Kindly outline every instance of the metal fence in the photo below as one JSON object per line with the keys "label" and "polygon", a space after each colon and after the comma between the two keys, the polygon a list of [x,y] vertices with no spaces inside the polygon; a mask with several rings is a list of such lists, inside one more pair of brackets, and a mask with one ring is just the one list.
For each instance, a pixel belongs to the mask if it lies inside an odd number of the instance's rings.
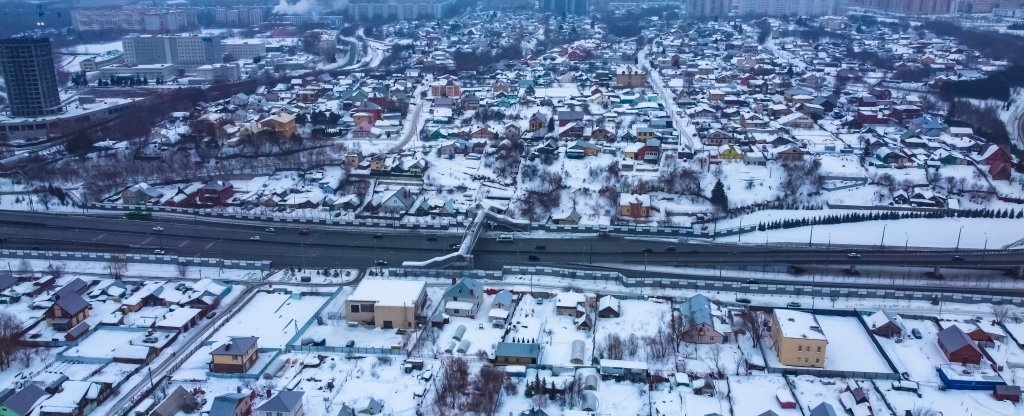
{"label": "metal fence", "polygon": [[256,261],[193,257],[182,257],[167,255],[125,254],[121,255],[108,253],[88,252],[19,250],[1,249],[0,256],[7,257],[27,259],[62,260],[67,261],[104,261],[109,262],[117,256],[122,256],[127,262],[177,265],[181,264],[199,267],[218,267],[251,270],[270,271],[271,261]]}

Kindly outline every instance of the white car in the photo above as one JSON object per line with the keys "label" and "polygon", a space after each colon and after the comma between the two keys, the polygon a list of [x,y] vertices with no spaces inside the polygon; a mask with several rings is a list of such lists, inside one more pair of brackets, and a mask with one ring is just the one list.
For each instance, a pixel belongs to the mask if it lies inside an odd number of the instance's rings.
{"label": "white car", "polygon": [[255,241],[260,241],[261,239],[261,237],[257,235],[250,237],[250,240]]}
{"label": "white car", "polygon": [[160,226],[156,226],[151,229],[154,231],[164,231],[164,227]]}
{"label": "white car", "polygon": [[265,232],[272,233],[276,232],[276,229],[272,227],[269,227],[265,229]]}
{"label": "white car", "polygon": [[152,252],[156,255],[164,255],[166,254],[166,250],[156,249]]}

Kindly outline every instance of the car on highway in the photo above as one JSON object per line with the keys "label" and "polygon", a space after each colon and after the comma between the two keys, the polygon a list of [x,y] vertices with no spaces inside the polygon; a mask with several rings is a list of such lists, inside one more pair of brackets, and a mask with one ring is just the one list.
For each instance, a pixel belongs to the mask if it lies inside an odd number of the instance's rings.
{"label": "car on highway", "polygon": [[849,253],[848,253],[847,257],[851,259],[857,259],[861,258],[861,255],[857,253],[853,252]]}
{"label": "car on highway", "polygon": [[257,235],[256,235],[249,237],[249,240],[254,241],[261,241],[261,237]]}
{"label": "car on highway", "polygon": [[511,242],[515,239],[512,235],[508,234],[502,234],[497,237],[497,241],[502,242]]}
{"label": "car on highway", "polygon": [[387,261],[382,259],[379,259],[375,261],[375,265],[378,266],[384,266],[388,265],[388,263]]}
{"label": "car on highway", "polygon": [[669,246],[664,249],[667,252],[674,252],[676,251],[676,247],[674,246]]}
{"label": "car on highway", "polygon": [[653,250],[650,248],[644,248],[644,249],[640,251],[645,254],[649,254],[653,253]]}
{"label": "car on highway", "polygon": [[265,229],[265,232],[272,233],[276,232],[276,229],[272,227],[269,227]]}
{"label": "car on highway", "polygon": [[757,280],[755,279],[748,279],[744,282],[747,284],[756,285],[761,283]]}
{"label": "car on highway", "polygon": [[750,304],[751,302],[751,300],[747,298],[737,298],[736,301],[737,303],[746,304]]}
{"label": "car on highway", "polygon": [[461,244],[456,243],[451,245],[450,248],[454,250],[458,250],[461,249]]}
{"label": "car on highway", "polygon": [[964,260],[964,258],[962,256],[956,255],[952,257],[952,261],[957,262],[963,262]]}
{"label": "car on highway", "polygon": [[541,251],[546,250],[546,245],[536,245],[534,249],[538,251]]}
{"label": "car on highway", "polygon": [[787,305],[788,308],[800,308],[801,306],[802,305],[798,302],[788,302]]}
{"label": "car on highway", "polygon": [[375,234],[373,237],[373,239],[382,239],[384,238],[383,234]]}
{"label": "car on highway", "polygon": [[155,226],[151,229],[154,231],[164,231],[164,227],[160,226]]}
{"label": "car on highway", "polygon": [[300,235],[304,235],[302,236],[309,235],[310,232],[308,228],[303,228],[298,231],[299,236]]}
{"label": "car on highway", "polygon": [[435,237],[429,237],[425,240],[428,242],[436,242],[437,240],[437,238]]}
{"label": "car on highway", "polygon": [[156,249],[152,252],[156,255],[165,255],[166,253],[166,251],[161,249]]}
{"label": "car on highway", "polygon": [[536,262],[540,261],[540,259],[539,257],[534,255],[530,255],[529,257],[528,255],[528,261],[532,262]]}

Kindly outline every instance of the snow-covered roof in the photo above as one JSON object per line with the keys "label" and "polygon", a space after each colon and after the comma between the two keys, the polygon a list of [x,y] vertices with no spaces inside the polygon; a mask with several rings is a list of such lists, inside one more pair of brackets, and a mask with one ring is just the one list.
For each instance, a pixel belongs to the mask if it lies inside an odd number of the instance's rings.
{"label": "snow-covered roof", "polygon": [[793,339],[826,340],[825,335],[820,331],[820,327],[814,315],[809,313],[784,309],[775,309],[774,312],[783,337]]}
{"label": "snow-covered roof", "polygon": [[420,295],[424,292],[426,283],[421,281],[382,280],[376,279],[366,279],[360,282],[360,283],[352,294],[348,298],[349,301],[372,302],[380,306],[413,306],[419,299]]}

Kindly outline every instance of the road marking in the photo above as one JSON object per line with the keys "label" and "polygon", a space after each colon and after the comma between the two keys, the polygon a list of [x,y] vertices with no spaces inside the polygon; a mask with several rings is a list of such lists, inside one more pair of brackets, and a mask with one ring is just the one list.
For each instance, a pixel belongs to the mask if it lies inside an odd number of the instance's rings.
{"label": "road marking", "polygon": [[148,238],[140,243],[140,245],[144,245],[148,244],[152,239],[153,241],[153,237],[148,237]]}
{"label": "road marking", "polygon": [[108,234],[104,233],[103,233],[94,238],[93,241],[97,241],[103,238]]}
{"label": "road marking", "polygon": [[188,244],[189,240],[184,240],[176,247],[181,248]]}
{"label": "road marking", "polygon": [[206,245],[203,249],[203,250],[207,250],[211,247],[216,243],[216,241],[212,241]]}

